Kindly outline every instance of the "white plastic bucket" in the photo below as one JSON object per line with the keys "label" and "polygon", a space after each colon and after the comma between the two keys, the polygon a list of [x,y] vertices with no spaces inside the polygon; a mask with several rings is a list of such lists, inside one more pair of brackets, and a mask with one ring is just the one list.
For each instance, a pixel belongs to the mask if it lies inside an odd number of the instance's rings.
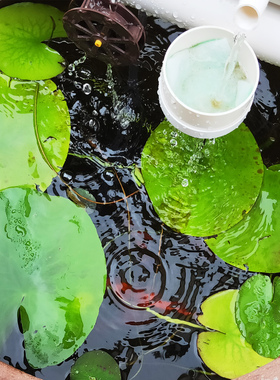
{"label": "white plastic bucket", "polygon": [[252,85],[252,89],[248,97],[238,106],[224,112],[207,113],[195,110],[189,107],[180,100],[174,92],[167,78],[167,71],[166,67],[168,59],[177,52],[203,42],[214,39],[227,38],[231,47],[234,42],[234,34],[230,31],[223,28],[211,26],[203,26],[194,28],[183,33],[171,43],[167,51],[164,59],[160,75],[158,92],[160,105],[166,117],[172,125],[181,131],[191,136],[201,138],[213,138],[222,136],[229,133],[239,126],[245,118],[251,107],[256,89],[259,81],[259,66],[257,58],[253,50],[246,41],[241,45],[238,57],[238,61],[248,79]]}

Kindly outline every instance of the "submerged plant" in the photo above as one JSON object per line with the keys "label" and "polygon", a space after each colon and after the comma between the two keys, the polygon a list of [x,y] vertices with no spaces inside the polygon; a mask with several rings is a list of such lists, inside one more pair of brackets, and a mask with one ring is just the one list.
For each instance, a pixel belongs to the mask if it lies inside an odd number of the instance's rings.
{"label": "submerged plant", "polygon": [[52,49],[47,45],[47,41],[53,38],[60,37],[66,37],[66,33],[63,27],[62,20],[63,12],[51,6],[43,4],[28,3],[17,3],[0,9],[0,53],[1,57],[0,66],[0,70],[11,77],[28,80],[37,80],[51,78],[61,73],[64,69],[63,64],[64,60],[59,53]]}
{"label": "submerged plant", "polygon": [[106,265],[103,250],[95,228],[90,218],[85,211],[68,200],[61,197],[49,196],[32,189],[12,188],[0,192],[0,233],[1,251],[0,286],[2,290],[0,300],[1,305],[0,322],[1,326],[0,340],[2,344],[16,322],[19,309],[25,342],[26,357],[29,363],[34,367],[40,368],[51,365],[57,364],[68,358],[84,341],[94,326],[104,294],[106,278]]}

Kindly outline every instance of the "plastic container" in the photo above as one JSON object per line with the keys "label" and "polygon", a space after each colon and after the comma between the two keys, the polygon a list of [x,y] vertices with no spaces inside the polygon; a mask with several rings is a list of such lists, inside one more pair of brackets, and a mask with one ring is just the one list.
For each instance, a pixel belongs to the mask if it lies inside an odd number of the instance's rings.
{"label": "plastic container", "polygon": [[235,20],[236,24],[242,29],[247,30],[251,30],[257,27],[259,22],[260,18],[268,5],[269,0],[240,0],[236,11]]}
{"label": "plastic container", "polygon": [[[196,27],[211,25],[228,29],[238,34],[239,28],[236,22],[236,13],[239,7],[239,0],[178,0],[174,1],[166,0],[121,0],[121,2],[146,12],[154,16],[173,23],[183,28],[188,29]],[[280,50],[279,46],[280,22],[280,0],[271,0],[268,4],[265,10],[259,19],[256,27],[246,33],[248,42],[255,52],[258,58],[276,66],[280,66]],[[251,0],[257,3],[260,0]]]}
{"label": "plastic container", "polygon": [[167,51],[164,59],[159,80],[159,85],[158,92],[160,105],[168,121],[175,127],[181,131],[191,136],[199,138],[213,138],[222,136],[228,134],[240,125],[250,110],[259,80],[259,66],[257,58],[253,50],[246,41],[240,46],[238,61],[248,79],[252,85],[252,89],[248,97],[241,104],[236,107],[224,112],[211,113],[201,112],[191,108],[184,104],[173,91],[167,78],[167,74],[166,65],[169,58],[175,53],[198,44],[212,39],[227,38],[231,46],[234,44],[234,34],[229,30],[222,28],[210,26],[202,26],[187,31],[182,34],[172,42]]}

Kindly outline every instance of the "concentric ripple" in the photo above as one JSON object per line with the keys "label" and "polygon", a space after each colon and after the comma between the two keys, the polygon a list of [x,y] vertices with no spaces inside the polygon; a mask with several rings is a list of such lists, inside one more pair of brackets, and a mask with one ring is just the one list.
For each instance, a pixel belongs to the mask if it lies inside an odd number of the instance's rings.
{"label": "concentric ripple", "polygon": [[157,236],[152,237],[148,232],[138,231],[117,238],[112,244],[115,246],[114,250],[114,254],[110,256],[108,263],[108,274],[109,278],[108,285],[114,296],[129,307],[144,308],[152,306],[162,298],[166,284],[166,275],[165,264],[159,254],[159,245],[157,240]]}

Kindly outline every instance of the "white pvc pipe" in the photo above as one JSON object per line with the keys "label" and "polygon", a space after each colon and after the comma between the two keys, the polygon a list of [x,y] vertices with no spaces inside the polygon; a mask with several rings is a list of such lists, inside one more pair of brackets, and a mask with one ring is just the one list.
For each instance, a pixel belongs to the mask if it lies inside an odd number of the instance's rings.
{"label": "white pvc pipe", "polygon": [[235,21],[238,27],[244,30],[252,30],[257,26],[260,19],[268,4],[269,0],[240,0],[236,12],[235,17]]}
{"label": "white pvc pipe", "polygon": [[[238,9],[238,0],[144,0],[121,0],[122,3],[143,10],[147,13],[171,22],[181,27],[188,29],[199,26],[209,25],[222,27],[231,30],[234,34],[240,32],[240,27],[236,24],[235,19],[236,13]],[[280,6],[271,2],[267,6],[258,20],[256,27],[252,30],[246,31],[247,41],[255,52],[258,58],[275,65],[280,66]]]}

